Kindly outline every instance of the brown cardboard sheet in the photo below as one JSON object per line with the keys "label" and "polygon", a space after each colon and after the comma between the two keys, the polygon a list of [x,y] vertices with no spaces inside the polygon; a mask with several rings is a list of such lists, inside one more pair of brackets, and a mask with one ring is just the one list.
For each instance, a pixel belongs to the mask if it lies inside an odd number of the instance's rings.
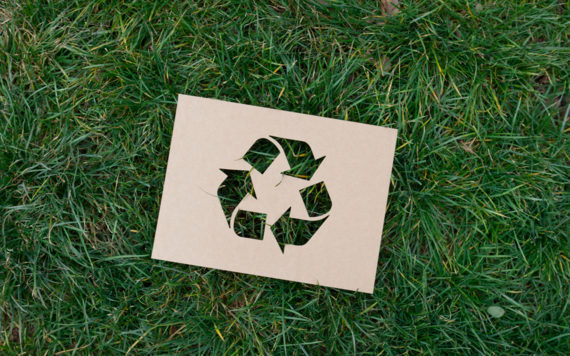
{"label": "brown cardboard sheet", "polygon": [[[358,291],[373,293],[397,134],[397,130],[388,128],[190,96],[179,95],[173,134],[152,257],[161,260]],[[216,193],[228,175],[220,169],[246,171],[256,192],[248,195],[234,209],[229,223]],[[290,218],[308,222],[325,220],[305,245],[279,245],[271,228],[285,214],[290,214]],[[310,179],[282,174],[292,168],[287,159],[283,139],[301,141],[309,145],[315,160],[324,157]],[[324,181],[333,207],[322,216],[311,217],[300,194],[302,189]],[[243,157],[258,139],[268,139],[279,149],[279,155],[263,173],[253,168]],[[238,236],[233,228],[238,211],[261,213],[266,216],[262,240]]]}

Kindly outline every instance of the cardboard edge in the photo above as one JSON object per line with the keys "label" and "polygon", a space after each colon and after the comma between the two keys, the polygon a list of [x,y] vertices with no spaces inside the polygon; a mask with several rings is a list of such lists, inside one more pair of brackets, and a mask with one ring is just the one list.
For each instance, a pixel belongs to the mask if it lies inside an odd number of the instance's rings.
{"label": "cardboard edge", "polygon": [[358,122],[319,116],[292,111],[288,111],[279,109],[271,108],[248,104],[238,103],[217,99],[211,98],[207,98],[196,96],[183,94],[179,94],[179,102],[181,97],[191,98],[193,100],[202,100],[215,101],[219,103],[222,103],[233,106],[237,105],[240,106],[247,106],[265,110],[274,111],[278,112],[310,117],[313,119],[327,120],[335,123],[335,125],[341,122],[346,123],[353,125],[362,125],[369,128],[373,128],[381,130],[387,130],[394,131],[397,136],[398,129],[375,125]]}
{"label": "cardboard edge", "polygon": [[392,135],[393,143],[393,149],[388,152],[391,156],[389,160],[389,169],[390,175],[388,183],[388,187],[386,195],[386,203],[384,207],[383,205],[384,212],[382,228],[382,232],[378,244],[376,263],[376,267],[374,270],[374,277],[371,283],[371,291],[365,293],[373,294],[377,279],[378,275],[378,263],[379,257],[381,250],[385,231],[384,230],[386,218],[389,196],[391,189],[391,179],[393,172],[393,168],[397,145],[398,137],[398,129],[391,129],[390,135]]}

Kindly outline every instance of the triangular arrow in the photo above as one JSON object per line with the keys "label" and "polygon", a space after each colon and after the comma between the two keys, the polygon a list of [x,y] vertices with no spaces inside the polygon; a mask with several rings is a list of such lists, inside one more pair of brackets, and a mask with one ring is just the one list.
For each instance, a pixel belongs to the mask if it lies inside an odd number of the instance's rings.
{"label": "triangular arrow", "polygon": [[320,158],[316,159],[309,145],[305,142],[271,136],[274,139],[280,144],[286,154],[287,160],[291,168],[287,171],[281,173],[303,179],[310,180],[324,159],[324,156]]}
{"label": "triangular arrow", "polygon": [[306,244],[318,230],[328,217],[328,216],[320,220],[312,221],[303,220],[291,218],[290,215],[291,207],[272,225],[271,230],[278,243],[283,254],[286,245],[292,245],[301,246]]}

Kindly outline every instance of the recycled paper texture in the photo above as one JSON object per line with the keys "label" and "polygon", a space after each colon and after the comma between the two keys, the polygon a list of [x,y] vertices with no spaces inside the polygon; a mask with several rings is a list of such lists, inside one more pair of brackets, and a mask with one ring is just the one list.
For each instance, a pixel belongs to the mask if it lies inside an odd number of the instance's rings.
{"label": "recycled paper texture", "polygon": [[[152,258],[168,261],[364,292],[373,293],[397,134],[394,129],[195,97],[180,94],[178,103]],[[329,206],[310,206],[320,193],[332,202]],[[242,218],[250,230],[240,228]],[[237,201],[231,194],[239,194]]]}

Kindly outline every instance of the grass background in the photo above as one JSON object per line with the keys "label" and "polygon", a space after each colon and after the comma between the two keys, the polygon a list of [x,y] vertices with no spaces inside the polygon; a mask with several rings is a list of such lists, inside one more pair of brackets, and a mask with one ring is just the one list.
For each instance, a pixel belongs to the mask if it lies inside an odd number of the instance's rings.
{"label": "grass background", "polygon": [[[232,0],[199,2],[167,1],[0,1],[0,355],[147,355],[170,354],[207,355],[442,355],[568,355],[570,351],[570,167],[569,121],[570,3],[566,1],[419,1],[402,3],[399,14],[383,17],[380,2],[272,0],[260,3]],[[399,134],[375,292],[371,295],[150,260],[178,93],[194,95],[396,128]],[[499,305],[506,313],[495,319],[486,310]]]}

